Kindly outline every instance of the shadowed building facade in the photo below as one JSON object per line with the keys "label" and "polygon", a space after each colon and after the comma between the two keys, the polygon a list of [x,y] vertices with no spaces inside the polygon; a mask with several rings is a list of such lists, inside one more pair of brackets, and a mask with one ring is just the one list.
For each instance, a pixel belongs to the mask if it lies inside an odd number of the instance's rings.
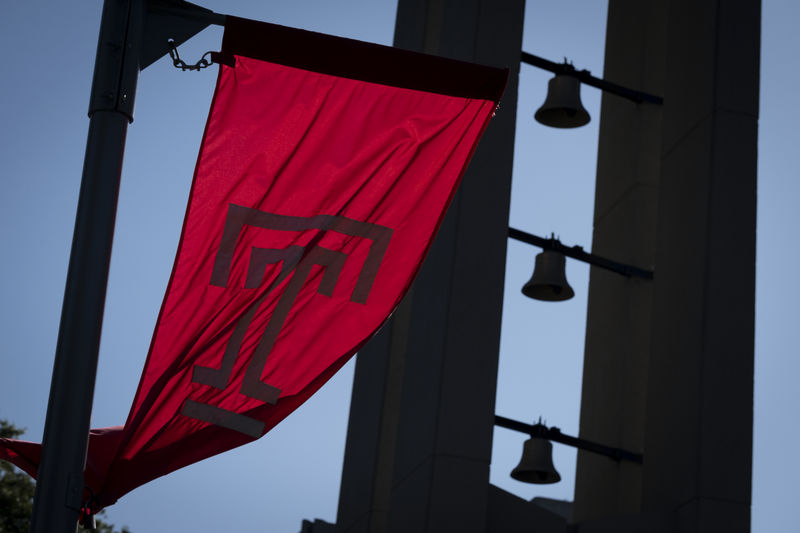
{"label": "shadowed building facade", "polygon": [[[755,271],[756,177],[760,28],[760,1],[701,0],[611,0],[608,13],[604,79],[664,97],[663,106],[637,104],[606,93],[602,99],[592,252],[656,272],[653,282],[591,268],[580,422],[580,437],[645,454],[643,465],[614,461],[580,451],[571,513],[543,499],[527,502],[489,484],[489,480],[516,106],[518,68],[514,68],[499,112],[487,130],[415,284],[393,318],[358,355],[336,526],[338,533],[387,532],[596,532],[615,531],[744,532],[750,529]],[[399,0],[394,46],[495,66],[519,66],[524,0]],[[326,531],[334,527],[308,523],[306,531]]]}

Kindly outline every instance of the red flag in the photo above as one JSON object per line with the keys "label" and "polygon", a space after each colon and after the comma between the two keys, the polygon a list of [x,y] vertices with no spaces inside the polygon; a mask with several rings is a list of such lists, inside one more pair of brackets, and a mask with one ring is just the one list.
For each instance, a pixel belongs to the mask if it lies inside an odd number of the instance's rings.
{"label": "red flag", "polygon": [[[178,251],[141,380],[125,427],[92,433],[86,479],[96,498],[93,508],[109,505],[138,485],[194,462],[259,438],[317,391],[381,326],[410,287],[481,134],[497,106],[508,75],[505,71],[252,21],[227,17],[219,77],[198,160]],[[4,452],[8,458],[33,456],[27,447],[24,453]]]}

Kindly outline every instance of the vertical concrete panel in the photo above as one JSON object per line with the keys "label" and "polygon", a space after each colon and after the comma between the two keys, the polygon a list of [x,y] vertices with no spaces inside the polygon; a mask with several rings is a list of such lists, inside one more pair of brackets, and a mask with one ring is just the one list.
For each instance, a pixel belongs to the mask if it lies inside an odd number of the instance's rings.
{"label": "vertical concrete panel", "polygon": [[337,518],[338,531],[358,532],[368,531],[369,515],[377,507],[373,495],[375,490],[374,481],[376,474],[380,437],[380,430],[383,408],[383,390],[386,384],[391,333],[391,323],[385,326],[361,351],[357,357],[348,427]]}
{"label": "vertical concrete panel", "polygon": [[337,530],[353,533],[386,531],[390,499],[398,414],[400,410],[400,400],[411,307],[413,296],[409,293],[390,320],[358,354],[355,372],[337,518]]}
{"label": "vertical concrete panel", "polygon": [[750,529],[750,508],[744,508],[736,503],[710,499],[693,500],[678,509],[675,531],[721,532],[732,533],[748,533]]}
{"label": "vertical concrete panel", "polygon": [[524,0],[399,0],[395,46],[491,65],[511,67],[512,71],[500,111],[488,127],[411,292],[404,305],[407,320],[401,327],[396,316],[358,357],[336,531],[484,532],[485,525],[502,303],[509,199],[516,109],[516,93],[524,7]]}
{"label": "vertical concrete panel", "polygon": [[[703,468],[699,493],[709,497],[749,503],[752,460],[753,375],[755,274],[756,180],[756,118],[725,112],[716,115],[713,145],[713,174],[711,179],[710,210],[716,215],[709,221],[706,335],[703,373],[704,385],[701,416],[704,429],[700,452]],[[743,199],[751,199],[754,205],[748,206]],[[733,469],[726,458],[737,462]],[[719,449],[727,450],[720,458]],[[731,262],[737,263],[733,269],[728,266]],[[741,140],[752,139],[752,145]]]}
{"label": "vertical concrete panel", "polygon": [[[590,276],[580,427],[581,436],[592,441],[636,451],[643,450],[646,419],[647,369],[651,339],[653,282],[624,276],[593,267]],[[601,113],[592,252],[598,255],[651,270],[655,263],[655,238],[659,184],[662,108],[651,104],[638,104],[604,92]],[[664,49],[667,1],[641,2],[631,0],[609,2],[604,79],[660,96],[664,89]],[[587,452],[579,452],[578,458],[573,519],[578,522],[638,513],[641,508],[641,466],[632,463],[618,462]]]}
{"label": "vertical concrete panel", "polygon": [[644,468],[625,467],[582,452],[579,456],[573,519],[588,524],[624,525],[623,514],[669,518],[679,531],[749,531],[752,412],[757,116],[760,27],[760,1],[666,0],[650,3],[619,1],[610,4],[604,78],[665,97],[663,109],[641,106],[634,109],[610,95],[603,96],[593,252],[642,266],[656,264],[653,286],[633,283],[594,269],[591,273],[581,419],[582,437],[645,452]]}
{"label": "vertical concrete panel", "polygon": [[[518,1],[472,1],[434,3],[426,30],[430,51],[449,57],[492,65],[511,66],[514,71],[498,114],[488,128],[415,285],[413,323],[408,339],[402,409],[399,420],[390,524],[391,531],[484,531],[502,301],[509,194],[516,104],[516,83],[522,32],[523,3]],[[439,32],[432,31],[431,24],[441,20]],[[395,39],[401,43],[400,26]]]}
{"label": "vertical concrete panel", "polygon": [[707,120],[695,127],[682,144],[673,150],[662,163],[662,184],[659,191],[659,218],[664,221],[659,225],[655,297],[653,317],[654,331],[648,380],[648,421],[645,445],[645,461],[644,506],[649,509],[675,506],[689,499],[695,493],[699,468],[700,420],[699,412],[703,382],[702,375],[705,310],[705,286],[707,221],[706,216],[709,203],[708,181],[704,179],[711,171],[709,156],[711,148],[711,121]]}
{"label": "vertical concrete panel", "polygon": [[669,15],[662,166],[658,213],[657,268],[653,313],[653,341],[649,368],[643,502],[645,509],[677,511],[681,532],[749,531],[752,440],[752,413],[755,253],[756,164],[760,22],[760,1],[739,2],[672,0]]}

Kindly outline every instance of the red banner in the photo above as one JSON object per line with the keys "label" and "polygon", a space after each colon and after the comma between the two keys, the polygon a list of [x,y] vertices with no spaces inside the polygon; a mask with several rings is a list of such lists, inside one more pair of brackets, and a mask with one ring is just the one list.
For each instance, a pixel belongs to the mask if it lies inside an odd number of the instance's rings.
{"label": "red banner", "polygon": [[[508,72],[364,43],[228,17],[217,86],[199,156],[177,255],[141,380],[125,427],[92,434],[86,478],[96,497],[95,507],[106,506],[139,485],[181,467],[261,437],[320,388],[383,324],[411,285],[481,134],[497,106]],[[6,458],[26,457],[31,472],[31,452],[7,442]]]}

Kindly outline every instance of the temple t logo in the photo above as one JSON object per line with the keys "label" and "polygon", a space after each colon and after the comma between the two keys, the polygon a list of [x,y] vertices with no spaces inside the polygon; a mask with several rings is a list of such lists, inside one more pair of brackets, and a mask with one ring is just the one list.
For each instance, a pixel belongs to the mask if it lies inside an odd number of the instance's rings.
{"label": "temple t logo", "polygon": [[[224,351],[219,368],[194,365],[192,382],[224,390],[230,387],[238,388],[238,394],[273,405],[277,403],[281,393],[280,389],[261,380],[261,376],[273,347],[299,294],[307,282],[314,266],[318,265],[324,269],[316,293],[332,298],[348,254],[318,245],[324,232],[337,232],[345,235],[370,240],[369,249],[349,298],[352,303],[366,304],[372,287],[392,235],[392,228],[332,215],[319,215],[308,217],[278,215],[230,203],[221,240],[214,263],[210,284],[219,287],[229,287],[234,254],[240,234],[248,227],[291,232],[316,230],[318,235],[305,246],[291,245],[284,248],[251,248],[243,289],[256,289],[262,286],[265,269],[272,264],[281,264],[279,273],[261,297],[255,299],[237,322]],[[218,406],[187,399],[182,410],[183,415],[243,433],[256,439],[263,434],[265,424],[260,420]],[[242,342],[257,312],[269,294],[287,278],[291,277],[279,299],[255,348],[248,353],[242,349]],[[246,369],[241,379],[232,379],[235,362],[242,357],[247,358]]]}

